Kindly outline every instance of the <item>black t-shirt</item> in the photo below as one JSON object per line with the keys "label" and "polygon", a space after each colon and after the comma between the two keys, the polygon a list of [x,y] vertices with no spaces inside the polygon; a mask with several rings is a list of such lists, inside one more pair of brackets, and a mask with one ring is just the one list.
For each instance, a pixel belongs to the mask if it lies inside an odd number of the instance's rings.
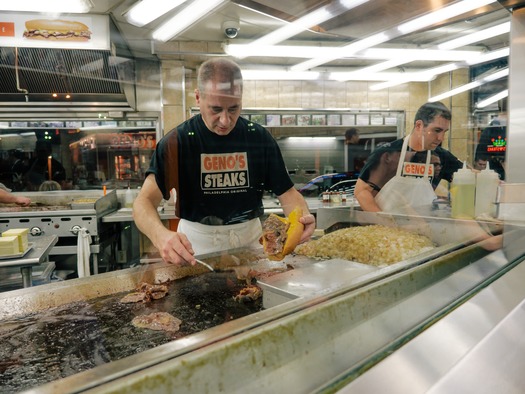
{"label": "black t-shirt", "polygon": [[[442,167],[438,177],[433,177],[432,184],[434,188],[438,185],[441,179],[445,179],[451,183],[454,172],[463,167],[463,163],[450,152],[441,147],[437,147],[433,152],[439,155]],[[385,144],[379,147],[372,152],[364,166],[359,178],[367,182],[370,176],[370,171],[379,165],[381,155],[386,152],[402,151],[403,139],[398,139],[390,143]]]}
{"label": "black t-shirt", "polygon": [[206,217],[219,217],[225,224],[239,222],[260,216],[263,212],[262,197],[264,190],[280,195],[294,186],[288,174],[279,147],[274,139],[264,127],[240,117],[235,127],[228,135],[221,136],[208,130],[200,114],[196,115],[169,132],[158,143],[146,175],[150,173],[155,174],[157,183],[165,199],[169,198],[171,188],[175,188],[177,192],[177,215],[187,220],[204,223]]}

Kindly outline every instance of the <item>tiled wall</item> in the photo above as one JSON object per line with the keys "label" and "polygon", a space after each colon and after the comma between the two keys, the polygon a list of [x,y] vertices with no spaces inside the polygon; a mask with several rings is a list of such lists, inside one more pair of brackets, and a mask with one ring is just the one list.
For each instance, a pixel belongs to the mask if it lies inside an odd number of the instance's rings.
{"label": "tiled wall", "polygon": [[[413,119],[417,110],[428,98],[469,82],[468,69],[462,69],[438,77],[429,83],[409,83],[378,91],[369,90],[369,85],[376,82],[361,82],[351,81],[343,83],[332,81],[246,81],[244,87],[243,106],[247,108],[261,108],[348,109],[358,109],[403,110],[406,114],[406,132],[410,132],[413,126]],[[191,107],[195,106],[194,90],[196,85],[196,70],[183,67],[182,63],[175,61],[163,61],[162,66],[162,85],[163,103],[162,120],[165,133],[187,118]],[[470,104],[468,91],[444,100],[444,104],[452,109],[453,121],[444,146],[462,160],[472,163],[474,136],[474,130],[470,120]]]}

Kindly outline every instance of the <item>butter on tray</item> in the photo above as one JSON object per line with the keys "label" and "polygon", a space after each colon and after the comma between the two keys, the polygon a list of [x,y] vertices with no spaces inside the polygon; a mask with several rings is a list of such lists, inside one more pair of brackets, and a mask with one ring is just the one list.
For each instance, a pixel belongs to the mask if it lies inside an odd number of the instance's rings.
{"label": "butter on tray", "polygon": [[2,238],[14,236],[17,237],[18,246],[18,250],[14,253],[22,253],[26,251],[28,247],[28,237],[29,229],[27,228],[20,228],[18,229],[9,229],[2,233]]}
{"label": "butter on tray", "polygon": [[20,253],[19,248],[19,241],[17,236],[3,236],[1,237],[0,238],[0,256],[2,256],[15,255]]}

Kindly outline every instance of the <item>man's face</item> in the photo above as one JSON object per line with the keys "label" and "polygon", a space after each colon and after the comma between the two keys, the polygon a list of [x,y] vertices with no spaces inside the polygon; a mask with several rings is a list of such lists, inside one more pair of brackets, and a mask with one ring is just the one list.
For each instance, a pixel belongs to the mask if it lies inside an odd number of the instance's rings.
{"label": "man's face", "polygon": [[487,160],[480,159],[476,161],[475,165],[475,169],[480,170],[485,170],[487,166]]}
{"label": "man's face", "polygon": [[433,164],[434,168],[434,175],[435,177],[439,176],[442,166],[440,158],[438,156],[432,155],[431,158],[431,164]]}
{"label": "man's face", "polygon": [[222,90],[217,89],[215,85],[209,84],[205,92],[201,92],[197,89],[195,92],[197,104],[199,105],[201,115],[208,129],[213,132],[219,135],[228,135],[233,129],[240,115],[242,107],[242,98],[240,92],[236,93],[232,93]]}
{"label": "man's face", "polygon": [[421,134],[424,138],[424,150],[433,150],[437,148],[443,141],[445,136],[446,131],[448,131],[450,126],[450,121],[440,116],[438,116],[433,119],[434,120],[425,127],[422,121],[418,120],[416,123],[416,128],[421,130]]}

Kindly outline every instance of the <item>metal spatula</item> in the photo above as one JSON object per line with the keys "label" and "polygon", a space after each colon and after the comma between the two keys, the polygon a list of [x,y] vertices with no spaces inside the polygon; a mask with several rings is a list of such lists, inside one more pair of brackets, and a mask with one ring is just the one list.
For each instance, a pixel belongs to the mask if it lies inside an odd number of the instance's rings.
{"label": "metal spatula", "polygon": [[203,261],[199,260],[200,259],[195,259],[197,263],[198,263],[206,267],[211,271],[215,271],[213,270],[215,269],[208,264]]}

